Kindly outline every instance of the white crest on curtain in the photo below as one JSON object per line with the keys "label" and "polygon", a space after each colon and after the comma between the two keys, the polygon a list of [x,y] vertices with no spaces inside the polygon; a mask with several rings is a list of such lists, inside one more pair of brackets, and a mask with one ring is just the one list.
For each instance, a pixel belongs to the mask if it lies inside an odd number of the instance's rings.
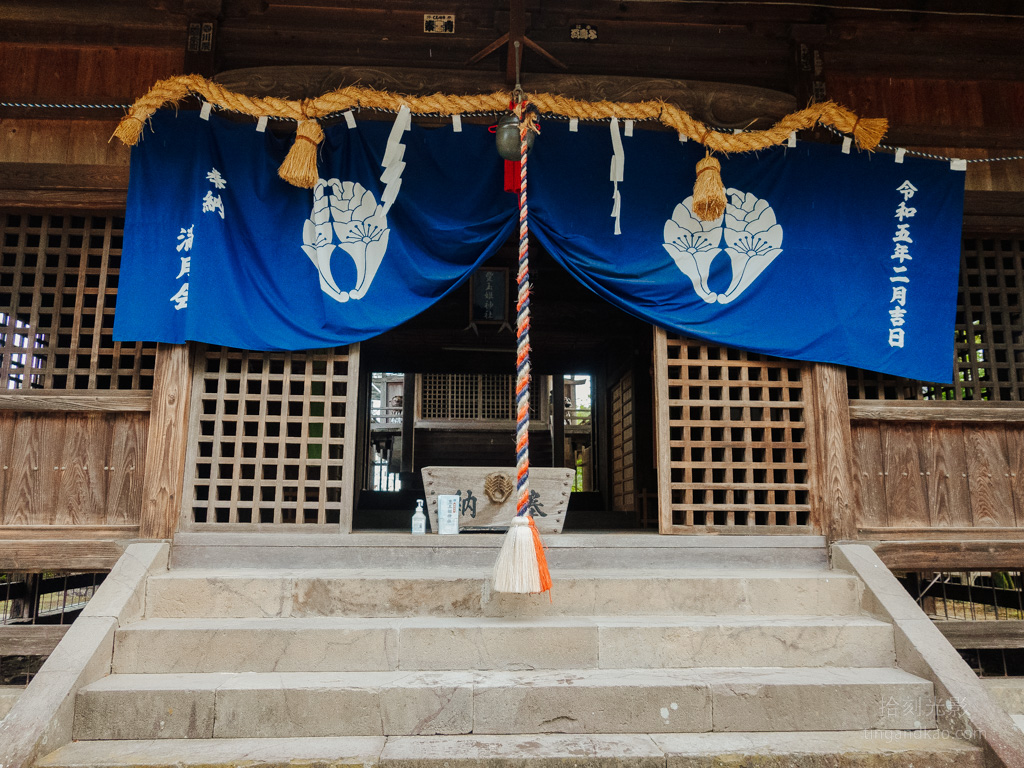
{"label": "white crest on curtain", "polygon": [[[402,173],[405,167],[404,157],[405,145],[401,143],[402,135],[411,125],[411,117],[408,108],[403,106],[396,117],[385,151],[381,180],[385,185],[379,205],[373,194],[357,182],[320,178],[314,190],[310,218],[304,222],[302,249],[317,268],[321,291],[338,302],[361,299],[368,291],[387,250],[389,232],[387,215],[400,190]],[[331,261],[336,248],[341,248],[352,260],[356,269],[356,285],[347,292],[338,285],[332,274]]]}
{"label": "white crest on curtain", "polygon": [[[728,200],[724,215],[713,221],[700,221],[692,211],[693,197],[688,197],[674,209],[672,218],[665,222],[663,246],[682,273],[690,279],[696,293],[707,303],[727,304],[739,297],[762,273],[782,251],[783,229],[777,222],[773,210],[767,201],[732,187],[726,190]],[[721,243],[724,235],[725,251],[731,260],[732,276],[730,284],[724,292],[716,293],[709,288],[708,281],[712,262],[722,252]]]}

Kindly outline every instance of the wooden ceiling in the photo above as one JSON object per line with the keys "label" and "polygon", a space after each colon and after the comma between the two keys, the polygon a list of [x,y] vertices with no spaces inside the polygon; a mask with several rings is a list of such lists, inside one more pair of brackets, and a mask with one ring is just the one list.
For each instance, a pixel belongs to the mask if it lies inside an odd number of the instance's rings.
{"label": "wooden ceiling", "polygon": [[[190,24],[212,23],[212,51],[185,57],[185,67],[209,74],[238,68],[292,64],[419,67],[504,72],[509,59],[503,46],[473,64],[467,63],[517,25],[536,46],[526,48],[523,58],[524,85],[531,73],[560,72],[553,60],[563,63],[569,73],[671,78],[749,84],[793,93],[798,76],[800,43],[819,54],[821,64],[846,75],[882,75],[909,78],[1016,80],[1024,79],[1024,6],[1014,0],[878,0],[776,3],[682,0],[675,2],[612,2],[512,0],[484,1],[400,0],[389,2],[326,0],[93,0],[71,3],[61,0],[0,0],[0,42],[53,46],[149,47],[186,51]],[[455,31],[430,34],[423,30],[426,14],[451,14]]]}

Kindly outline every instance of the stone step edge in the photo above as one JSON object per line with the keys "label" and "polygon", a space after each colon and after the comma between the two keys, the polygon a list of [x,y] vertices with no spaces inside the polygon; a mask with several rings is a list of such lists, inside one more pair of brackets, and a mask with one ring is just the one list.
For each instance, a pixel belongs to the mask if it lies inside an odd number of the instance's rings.
{"label": "stone step edge", "polygon": [[932,687],[932,682],[895,667],[745,667],[594,668],[531,670],[408,670],[311,672],[118,673],[109,675],[81,688],[79,698],[93,691],[211,690],[234,689],[233,683],[243,683],[242,688],[251,690],[266,686],[275,690],[312,687],[375,690],[383,688],[489,685],[520,685],[527,681],[536,686],[577,686],[583,681],[599,688],[600,678],[630,678],[643,688],[646,678],[656,678],[650,684],[658,687],[668,685],[806,685],[918,685]]}
{"label": "stone step edge", "polygon": [[[301,578],[305,579],[328,578],[379,580],[404,580],[425,578],[442,581],[481,580],[491,581],[493,572],[493,567],[465,566],[454,570],[450,567],[411,566],[407,568],[362,567],[358,566],[320,567],[213,568],[206,566],[173,567],[166,572],[152,575],[154,579],[184,579],[217,577],[247,579]],[[670,566],[627,568],[614,566],[587,568],[569,567],[559,568],[551,574],[554,581],[575,579],[598,580],[634,580],[657,579],[680,580],[709,579],[733,580],[756,579],[827,579],[848,580],[856,578],[846,572],[830,570],[827,566],[819,568],[787,568],[745,567],[729,568],[718,566],[689,567],[677,565]]]}
{"label": "stone step edge", "polygon": [[200,768],[244,765],[248,768],[337,768],[360,765],[366,768],[417,768],[421,766],[475,766],[487,760],[549,767],[554,760],[613,767],[662,768],[673,758],[708,760],[717,756],[748,756],[760,759],[787,758],[786,764],[795,768],[820,766],[825,758],[831,766],[862,765],[869,757],[878,768],[894,768],[907,765],[909,759],[932,768],[983,768],[982,748],[935,730],[908,731],[831,731],[674,734],[532,734],[509,736],[416,736],[301,738],[92,741],[75,741],[38,760],[36,768]]}
{"label": "stone step edge", "polygon": [[229,631],[277,631],[382,629],[386,628],[435,629],[439,628],[488,630],[558,628],[670,629],[674,628],[767,627],[839,627],[891,627],[890,623],[866,615],[854,614],[769,614],[763,615],[726,613],[710,615],[674,614],[543,615],[510,616],[445,616],[423,615],[401,616],[336,616],[170,617],[149,617],[117,629],[117,635],[142,632]]}

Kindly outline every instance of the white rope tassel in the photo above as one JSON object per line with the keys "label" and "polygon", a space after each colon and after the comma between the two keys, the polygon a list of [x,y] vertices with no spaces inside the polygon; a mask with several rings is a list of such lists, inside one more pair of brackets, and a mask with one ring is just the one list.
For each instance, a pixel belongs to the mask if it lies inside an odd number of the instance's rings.
{"label": "white rope tassel", "polygon": [[620,134],[618,117],[613,117],[610,121],[610,130],[613,152],[610,168],[610,179],[613,183],[613,207],[610,215],[615,220],[614,231],[615,236],[621,234],[620,222],[621,198],[618,188],[619,182],[623,181],[624,161],[624,151]]}
{"label": "white rope tassel", "polygon": [[495,591],[522,594],[532,594],[541,592],[539,568],[535,546],[529,520],[525,514],[513,518],[509,532],[505,536],[494,568],[493,579]]}

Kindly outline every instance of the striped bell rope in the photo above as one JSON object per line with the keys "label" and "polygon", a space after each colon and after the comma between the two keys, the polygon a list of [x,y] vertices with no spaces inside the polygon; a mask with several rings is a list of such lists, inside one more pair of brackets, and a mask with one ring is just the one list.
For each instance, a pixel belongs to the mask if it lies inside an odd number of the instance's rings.
{"label": "striped bell rope", "polygon": [[529,510],[530,504],[529,463],[530,387],[531,375],[530,348],[530,302],[528,205],[527,200],[527,161],[529,132],[536,129],[533,115],[526,113],[526,100],[520,99],[514,106],[520,125],[519,241],[518,266],[516,397],[517,424],[516,429],[516,513],[502,546],[494,571],[494,590],[524,594],[550,591],[551,581],[542,542]]}

